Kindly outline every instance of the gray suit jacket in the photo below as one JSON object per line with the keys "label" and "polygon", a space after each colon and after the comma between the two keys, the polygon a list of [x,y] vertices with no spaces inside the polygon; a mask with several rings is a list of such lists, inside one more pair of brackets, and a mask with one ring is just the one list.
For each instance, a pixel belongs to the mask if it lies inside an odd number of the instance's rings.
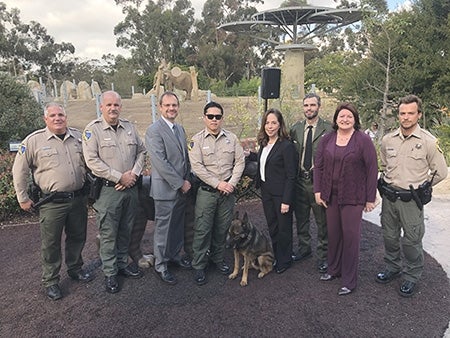
{"label": "gray suit jacket", "polygon": [[[299,154],[299,161],[303,160],[302,159],[302,155],[304,150],[304,138],[306,119],[298,122],[293,125],[290,131],[290,135],[293,142]],[[321,137],[332,130],[332,125],[327,121],[319,117],[314,135],[313,136],[313,158],[316,152],[319,141]]]}
{"label": "gray suit jacket", "polygon": [[190,168],[186,140],[186,135],[184,129],[181,125],[175,123],[175,128],[178,128],[182,140],[181,144],[166,122],[161,118],[147,128],[145,139],[146,147],[150,156],[151,170],[151,185],[150,196],[157,200],[175,200],[177,196],[177,192],[182,186],[185,180],[189,178]]}

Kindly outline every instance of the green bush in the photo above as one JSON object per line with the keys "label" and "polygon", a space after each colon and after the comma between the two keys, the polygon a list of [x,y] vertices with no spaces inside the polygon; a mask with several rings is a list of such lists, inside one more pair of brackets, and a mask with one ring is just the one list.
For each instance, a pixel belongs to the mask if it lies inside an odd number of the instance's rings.
{"label": "green bush", "polygon": [[15,191],[13,185],[12,171],[12,167],[14,160],[15,154],[10,153],[4,150],[0,150],[0,222],[11,218],[14,216],[19,214],[21,210],[17,201]]}

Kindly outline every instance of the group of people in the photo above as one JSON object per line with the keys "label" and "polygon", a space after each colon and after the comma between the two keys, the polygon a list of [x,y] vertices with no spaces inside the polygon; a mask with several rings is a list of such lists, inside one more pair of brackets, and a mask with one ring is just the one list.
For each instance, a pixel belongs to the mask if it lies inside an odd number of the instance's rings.
{"label": "group of people", "polygon": [[[226,235],[233,216],[237,186],[245,167],[245,153],[237,136],[223,127],[224,109],[218,102],[210,102],[205,105],[202,118],[205,127],[187,142],[184,128],[176,122],[180,104],[175,92],[164,92],[159,101],[160,118],[147,128],[144,144],[132,123],[120,117],[122,102],[118,93],[109,90],[101,95],[100,108],[102,115],[87,125],[83,133],[67,126],[67,116],[62,105],[55,103],[47,104],[44,111],[45,128],[27,136],[20,147],[13,166],[14,184],[21,209],[29,211],[39,202],[41,238],[42,282],[48,297],[53,300],[63,298],[59,284],[62,261],[61,246],[62,231],[66,233],[65,260],[69,277],[79,282],[89,282],[94,278],[91,272],[83,269],[82,251],[86,240],[87,211],[86,172],[90,173],[99,180],[101,188],[93,204],[100,241],[99,249],[106,291],[113,294],[120,291],[117,277],[142,278],[140,244],[147,219],[155,219],[154,244],[154,270],[163,282],[172,285],[178,283],[171,266],[194,270],[194,281],[198,286],[207,283],[207,268],[212,266],[222,274],[229,275],[230,269],[224,259]],[[424,183],[431,187],[447,176],[447,166],[435,138],[417,124],[422,113],[421,100],[412,94],[399,100],[400,128],[382,138],[380,157],[383,177],[378,180],[378,163],[376,150],[370,137],[362,130],[357,109],[350,103],[338,104],[331,124],[320,117],[321,98],[312,92],[303,99],[304,119],[294,124],[289,131],[280,111],[272,108],[265,112],[257,138],[259,150],[252,155],[257,163],[256,184],[261,190],[262,204],[275,257],[274,268],[279,275],[290,268],[293,262],[312,257],[310,218],[312,210],[317,228],[317,269],[321,273],[320,280],[326,282],[341,277],[340,295],[347,295],[356,288],[357,282],[362,213],[372,211],[375,207],[377,186],[383,198],[381,219],[385,248],[385,269],[376,276],[376,282],[387,283],[402,273],[404,280],[399,290],[402,296],[411,296],[423,270],[422,240],[424,232],[423,206],[431,198],[424,189]],[[40,202],[33,200],[27,190],[30,172],[34,185],[39,188]],[[146,150],[150,159],[151,175],[142,177]],[[295,214],[298,252],[293,250],[293,220]],[[143,198],[153,198],[154,208],[147,210]],[[400,237],[403,230],[402,251]]]}
{"label": "group of people", "polygon": [[[400,99],[398,106],[400,127],[383,137],[380,150],[381,178],[378,178],[378,163],[376,150],[371,137],[362,131],[358,111],[352,103],[340,103],[336,108],[331,125],[318,116],[321,104],[320,97],[313,93],[304,97],[303,104],[305,119],[293,125],[290,132],[290,137],[298,152],[298,165],[295,177],[295,192],[292,196],[292,160],[295,156],[289,146],[284,147],[284,156],[277,156],[276,169],[269,165],[273,144],[280,143],[287,139],[281,114],[277,111],[269,110],[263,118],[263,126],[268,142],[259,142],[261,147],[259,159],[261,180],[268,182],[262,184],[263,205],[271,234],[283,232],[285,237],[278,235],[276,239],[287,238],[286,245],[292,247],[292,206],[295,211],[298,240],[298,252],[292,255],[293,262],[311,257],[310,212],[312,208],[317,226],[317,268],[322,273],[320,280],[326,282],[341,277],[338,295],[351,294],[357,285],[362,213],[372,211],[375,207],[377,188],[382,196],[381,222],[385,247],[385,269],[376,276],[376,282],[387,283],[402,274],[403,278],[399,291],[400,296],[411,297],[423,270],[423,258],[422,239],[425,232],[423,206],[431,200],[431,187],[445,178],[448,172],[446,162],[435,137],[418,125],[422,114],[422,102],[416,95],[408,95]],[[283,179],[277,179],[278,186],[269,188],[272,175]],[[277,136],[272,135],[274,119],[278,128]],[[283,267],[289,267],[292,261],[288,259],[283,261]],[[279,243],[275,240],[274,248],[277,257]],[[279,197],[270,199],[271,193]],[[284,268],[278,268],[277,272],[284,271]],[[272,215],[278,213],[277,219]]]}

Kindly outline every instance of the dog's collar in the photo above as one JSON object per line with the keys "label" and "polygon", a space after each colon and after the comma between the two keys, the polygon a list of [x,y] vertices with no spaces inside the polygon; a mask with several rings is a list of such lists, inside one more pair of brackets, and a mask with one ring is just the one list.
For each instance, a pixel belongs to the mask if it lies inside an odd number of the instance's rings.
{"label": "dog's collar", "polygon": [[256,232],[255,228],[252,228],[248,235],[247,234],[246,240],[242,243],[242,247],[248,245],[252,239],[255,232]]}

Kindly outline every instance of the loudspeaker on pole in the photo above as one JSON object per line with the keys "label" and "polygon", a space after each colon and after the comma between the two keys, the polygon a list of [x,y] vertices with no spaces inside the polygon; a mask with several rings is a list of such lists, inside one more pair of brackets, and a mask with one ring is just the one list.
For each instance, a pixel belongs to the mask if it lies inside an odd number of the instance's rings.
{"label": "loudspeaker on pole", "polygon": [[261,97],[264,99],[272,99],[279,98],[280,92],[281,68],[267,67],[262,69],[262,73],[261,78],[262,76],[261,87]]}

